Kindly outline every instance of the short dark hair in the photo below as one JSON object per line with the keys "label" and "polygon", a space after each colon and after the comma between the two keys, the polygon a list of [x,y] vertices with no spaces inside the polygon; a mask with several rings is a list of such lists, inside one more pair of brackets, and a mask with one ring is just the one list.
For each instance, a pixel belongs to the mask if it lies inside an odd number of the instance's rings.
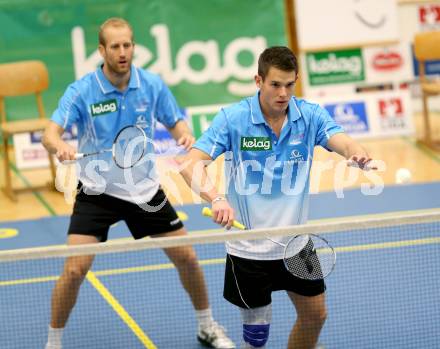
{"label": "short dark hair", "polygon": [[297,59],[295,55],[288,47],[282,46],[274,46],[265,49],[261,54],[258,61],[258,75],[262,77],[264,80],[271,67],[274,67],[281,70],[289,72],[294,71],[298,74],[298,64]]}
{"label": "short dark hair", "polygon": [[134,39],[133,30],[129,22],[122,18],[117,17],[113,17],[108,19],[100,26],[100,30],[98,34],[98,38],[100,46],[101,45],[106,46],[106,43],[104,35],[105,29],[108,27],[128,27],[130,30],[132,34],[132,42]]}

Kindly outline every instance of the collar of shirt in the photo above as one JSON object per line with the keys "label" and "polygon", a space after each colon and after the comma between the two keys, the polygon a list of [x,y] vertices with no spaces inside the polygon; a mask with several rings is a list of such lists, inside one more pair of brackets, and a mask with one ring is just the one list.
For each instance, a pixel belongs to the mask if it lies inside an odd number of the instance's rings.
{"label": "collar of shirt", "polygon": [[[114,92],[120,92],[107,78],[105,75],[101,65],[96,71],[95,75],[98,83],[101,89],[102,93],[107,94]],[[131,65],[130,78],[128,85],[129,90],[130,89],[135,89],[140,87],[140,81],[139,77],[138,72],[134,65]]]}
{"label": "collar of shirt", "polygon": [[[260,124],[264,123],[264,124],[268,125],[263,115],[260,104],[259,100],[260,92],[258,91],[251,99],[250,103],[251,111],[251,119],[253,124]],[[293,122],[297,120],[302,116],[297,106],[295,97],[292,97],[289,102],[287,117],[288,117],[288,121]]]}

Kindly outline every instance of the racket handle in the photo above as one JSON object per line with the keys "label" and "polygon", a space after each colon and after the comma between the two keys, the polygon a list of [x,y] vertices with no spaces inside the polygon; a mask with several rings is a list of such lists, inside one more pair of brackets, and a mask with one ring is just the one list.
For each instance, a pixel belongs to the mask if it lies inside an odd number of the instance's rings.
{"label": "racket handle", "polygon": [[86,155],[83,153],[75,153],[74,158],[75,159],[69,160],[65,160],[61,162],[66,165],[76,163],[77,160],[81,159]]}
{"label": "racket handle", "polygon": [[[203,207],[202,211],[202,215],[209,217],[211,217],[213,216],[212,211],[209,207]],[[235,220],[233,222],[233,227],[238,228],[236,229],[244,230],[246,229],[244,225],[239,222]]]}

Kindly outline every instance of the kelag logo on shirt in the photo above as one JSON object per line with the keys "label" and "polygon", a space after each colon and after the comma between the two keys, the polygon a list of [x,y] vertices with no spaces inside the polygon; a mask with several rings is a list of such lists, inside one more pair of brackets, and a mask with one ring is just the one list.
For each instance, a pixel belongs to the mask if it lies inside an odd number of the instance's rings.
{"label": "kelag logo on shirt", "polygon": [[272,145],[271,141],[269,137],[241,137],[241,150],[244,151],[263,151],[270,150],[272,149]]}
{"label": "kelag logo on shirt", "polygon": [[116,99],[112,99],[112,100],[105,101],[97,103],[91,105],[91,113],[93,117],[108,113],[115,112],[117,109],[117,104]]}

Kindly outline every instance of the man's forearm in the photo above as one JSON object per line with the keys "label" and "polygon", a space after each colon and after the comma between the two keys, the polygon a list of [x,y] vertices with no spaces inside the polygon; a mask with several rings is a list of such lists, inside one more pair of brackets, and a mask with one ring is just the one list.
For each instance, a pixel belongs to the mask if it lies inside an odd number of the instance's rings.
{"label": "man's forearm", "polygon": [[180,120],[171,128],[169,128],[169,131],[174,139],[177,140],[182,136],[186,134],[192,135],[192,131],[184,120]]}
{"label": "man's forearm", "polygon": [[211,182],[207,173],[206,168],[202,161],[195,162],[197,163],[192,162],[184,164],[180,172],[185,181],[190,188],[203,199],[210,203],[219,195],[215,187],[212,182]]}
{"label": "man's forearm", "polygon": [[64,129],[62,127],[51,121],[46,128],[43,135],[42,139],[42,143],[49,153],[54,154],[61,148],[66,144],[62,139],[62,134],[64,133]]}
{"label": "man's forearm", "polygon": [[352,156],[368,156],[367,151],[357,142],[350,137],[342,133],[340,133],[331,137],[328,143],[329,148],[349,160]]}
{"label": "man's forearm", "polygon": [[361,145],[356,142],[352,142],[347,148],[347,153],[345,157],[348,159],[352,157],[353,156],[363,156],[368,157],[368,153],[367,152]]}
{"label": "man's forearm", "polygon": [[58,148],[59,148],[60,143],[63,142],[60,136],[56,134],[49,134],[45,133],[42,139],[42,143],[43,145],[49,153],[54,154],[56,153]]}
{"label": "man's forearm", "polygon": [[44,137],[42,142],[44,147],[46,148],[49,153],[54,154],[56,153],[58,148],[62,141],[61,138],[57,139],[54,137],[55,138]]}

